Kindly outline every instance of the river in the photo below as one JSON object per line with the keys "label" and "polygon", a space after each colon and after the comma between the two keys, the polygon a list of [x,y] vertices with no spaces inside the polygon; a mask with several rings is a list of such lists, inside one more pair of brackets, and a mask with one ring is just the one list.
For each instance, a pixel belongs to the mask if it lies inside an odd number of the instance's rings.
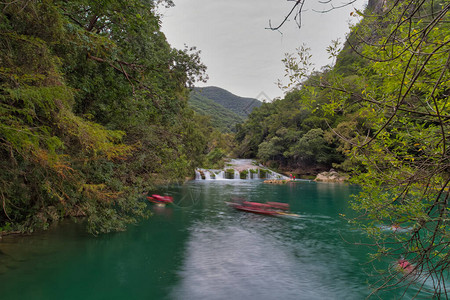
{"label": "river", "polygon": [[[164,207],[148,206],[154,213],[152,217],[130,227],[127,231],[94,237],[86,234],[81,224],[63,223],[45,232],[26,237],[4,237],[0,244],[0,290],[2,299],[243,299],[363,299],[371,293],[368,282],[374,282],[372,265],[367,264],[369,249],[353,243],[365,240],[363,233],[354,229],[342,218],[341,214],[352,215],[348,203],[350,195],[358,192],[358,187],[346,184],[319,183],[304,181],[283,185],[264,184],[261,180],[232,180],[212,181],[198,180],[179,186],[162,187],[157,193],[173,195],[176,205]],[[234,210],[224,203],[234,196],[244,197],[250,201],[262,202],[273,201],[290,203],[291,211],[301,217],[284,218],[252,214]],[[400,299],[401,291],[391,291],[382,299]],[[376,268],[387,268],[388,263],[379,263]]]}

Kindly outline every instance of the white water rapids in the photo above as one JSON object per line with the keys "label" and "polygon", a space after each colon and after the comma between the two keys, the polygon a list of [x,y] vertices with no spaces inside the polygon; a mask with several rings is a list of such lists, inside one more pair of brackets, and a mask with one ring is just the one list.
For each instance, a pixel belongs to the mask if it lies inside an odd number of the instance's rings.
{"label": "white water rapids", "polygon": [[254,160],[250,159],[233,159],[226,163],[225,169],[196,169],[195,172],[196,175],[195,180],[240,180],[244,179],[248,180],[253,179],[287,179],[289,178],[281,174],[275,172],[261,165],[257,164]]}

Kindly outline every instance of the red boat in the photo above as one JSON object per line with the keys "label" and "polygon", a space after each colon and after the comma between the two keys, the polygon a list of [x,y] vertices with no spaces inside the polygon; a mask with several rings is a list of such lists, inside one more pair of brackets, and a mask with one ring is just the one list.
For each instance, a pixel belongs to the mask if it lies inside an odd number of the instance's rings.
{"label": "red boat", "polygon": [[284,203],[272,202],[262,203],[246,201],[239,202],[227,202],[228,205],[238,210],[255,213],[269,215],[285,215],[287,214],[279,210],[285,210],[289,209],[289,205]]}
{"label": "red boat", "polygon": [[287,210],[289,210],[289,204],[285,203],[273,202],[267,202],[267,204],[276,209]]}
{"label": "red boat", "polygon": [[244,206],[252,207],[262,209],[272,209],[272,206],[268,204],[261,203],[255,202],[245,201],[241,204]]}
{"label": "red boat", "polygon": [[151,195],[153,196],[148,196],[147,198],[150,202],[158,204],[164,204],[173,203],[173,197],[169,196],[163,196],[155,194]]}
{"label": "red boat", "polygon": [[246,201],[241,204],[232,202],[227,202],[228,205],[238,210],[255,213],[269,215],[275,215],[279,213],[275,210],[269,208],[271,206],[260,203],[250,204],[251,202]]}

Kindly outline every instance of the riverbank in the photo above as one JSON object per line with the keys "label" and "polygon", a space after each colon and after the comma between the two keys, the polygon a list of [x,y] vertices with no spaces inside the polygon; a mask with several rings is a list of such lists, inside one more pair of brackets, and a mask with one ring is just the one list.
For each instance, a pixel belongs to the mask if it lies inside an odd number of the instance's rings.
{"label": "riverbank", "polygon": [[347,174],[343,174],[339,173],[333,169],[329,170],[331,171],[319,173],[316,177],[315,180],[315,181],[324,182],[343,182],[348,181],[349,177]]}
{"label": "riverbank", "polygon": [[349,174],[338,172],[332,168],[328,169],[322,166],[310,166],[302,168],[281,168],[276,171],[288,177],[292,177],[297,179],[301,179],[312,180],[320,182],[344,182],[348,181],[350,177]]}

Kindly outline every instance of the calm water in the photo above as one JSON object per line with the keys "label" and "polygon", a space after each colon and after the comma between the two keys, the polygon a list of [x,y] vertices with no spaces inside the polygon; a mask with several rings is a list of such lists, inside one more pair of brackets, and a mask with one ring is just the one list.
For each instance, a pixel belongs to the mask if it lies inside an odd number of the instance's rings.
{"label": "calm water", "polygon": [[[364,239],[362,233],[353,229],[338,214],[352,214],[347,204],[351,193],[358,193],[358,188],[350,185],[303,182],[287,185],[267,185],[260,181],[239,180],[235,181],[194,181],[182,186],[168,187],[157,192],[174,195],[176,206],[161,208],[149,206],[155,215],[125,232],[106,235],[95,238],[84,233],[81,225],[66,223],[44,233],[25,238],[5,237],[0,243],[0,299],[247,299],[363,299],[371,293],[366,282],[374,280],[368,273],[372,271],[367,262],[367,249],[345,241],[360,241]],[[289,203],[293,212],[302,216],[298,218],[282,218],[258,215],[233,210],[224,204],[233,196],[241,196],[256,202],[275,201]],[[392,292],[383,299],[398,299],[401,294]]]}

